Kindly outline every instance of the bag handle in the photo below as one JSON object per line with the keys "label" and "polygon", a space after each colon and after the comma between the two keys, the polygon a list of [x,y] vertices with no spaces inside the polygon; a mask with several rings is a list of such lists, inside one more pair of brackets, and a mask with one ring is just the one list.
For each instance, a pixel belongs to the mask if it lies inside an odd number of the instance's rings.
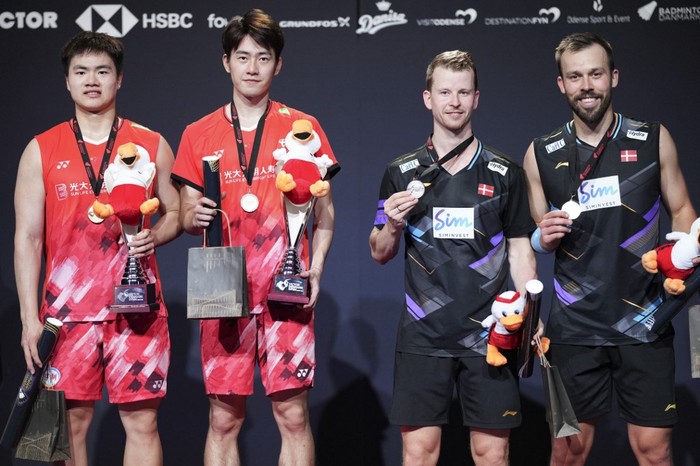
{"label": "bag handle", "polygon": [[[213,209],[216,211],[221,212],[226,220],[228,227],[229,247],[231,247],[232,243],[232,239],[230,227],[230,221],[228,216],[223,210],[219,209]],[[203,243],[202,247],[206,249],[206,236],[207,232],[206,228],[204,229],[203,230]]]}
{"label": "bag handle", "polygon": [[536,335],[534,339],[535,339],[536,345],[538,349],[538,353],[540,361],[542,367],[547,368],[551,367],[551,365],[545,356],[542,346],[541,341],[540,335]]}

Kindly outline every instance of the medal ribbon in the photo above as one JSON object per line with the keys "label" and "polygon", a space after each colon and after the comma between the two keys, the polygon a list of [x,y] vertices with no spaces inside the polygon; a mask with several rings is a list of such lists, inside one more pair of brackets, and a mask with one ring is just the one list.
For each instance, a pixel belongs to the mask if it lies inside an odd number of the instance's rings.
{"label": "medal ribbon", "polygon": [[436,171],[450,160],[463,152],[473,141],[475,137],[473,133],[469,138],[463,141],[446,154],[443,158],[439,158],[437,152],[436,152],[432,143],[432,134],[428,139],[426,146],[427,151],[433,163],[429,166],[426,167],[422,165],[417,168],[414,179],[428,178],[434,175]]}
{"label": "medal ribbon", "polygon": [[[589,158],[584,168],[577,177],[578,165],[578,150],[575,143],[573,147],[575,151],[573,168],[571,165],[569,169],[572,182],[571,198],[573,198],[581,184],[594,170],[598,163],[604,150],[612,138],[616,126],[619,118],[617,114],[614,114],[614,118],[603,137],[595,148],[592,154]],[[572,124],[572,128],[575,136],[575,128]],[[576,187],[572,187],[575,183]]]}
{"label": "medal ribbon", "polygon": [[260,118],[258,122],[250,159],[250,167],[248,167],[245,151],[242,132],[235,105],[232,98],[230,106],[231,115],[239,158],[240,167],[244,174],[249,187],[252,186],[252,182],[261,140],[266,118],[271,106],[271,101],[268,101],[266,110]]}
{"label": "medal ribbon", "polygon": [[96,197],[99,196],[104,180],[104,173],[108,165],[119,128],[119,117],[115,116],[109,135],[100,166],[98,175],[96,176],[81,132],[76,118],[72,118],[69,123],[74,133],[76,140],[90,184]]}

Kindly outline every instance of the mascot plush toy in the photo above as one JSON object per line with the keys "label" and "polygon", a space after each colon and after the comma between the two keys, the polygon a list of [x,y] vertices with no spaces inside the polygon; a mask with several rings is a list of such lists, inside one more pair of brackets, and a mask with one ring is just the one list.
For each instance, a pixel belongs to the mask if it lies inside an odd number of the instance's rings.
{"label": "mascot plush toy", "polygon": [[[491,314],[481,322],[482,327],[489,329],[486,360],[489,365],[496,366],[504,366],[507,362],[507,358],[501,353],[499,349],[508,350],[517,349],[520,344],[522,333],[521,329],[524,319],[525,299],[516,291],[505,291],[497,296],[491,306]],[[547,352],[549,345],[549,338],[542,337],[541,342],[543,351]]]}
{"label": "mascot plush toy", "polygon": [[664,288],[670,295],[679,295],[685,291],[685,279],[689,277],[696,268],[692,261],[700,255],[700,217],[692,223],[689,233],[679,232],[671,232],[666,235],[666,240],[675,242],[664,244],[642,255],[642,265],[646,271],[653,274],[660,272],[665,276]]}
{"label": "mascot plush toy", "polygon": [[285,197],[295,205],[301,205],[307,202],[313,197],[323,197],[328,194],[330,187],[328,181],[323,180],[328,167],[332,165],[331,159],[325,154],[320,156],[316,155],[321,146],[321,142],[310,121],[303,119],[293,121],[292,130],[285,136],[284,147],[278,149],[273,152],[273,157],[281,164],[281,168],[277,175],[276,182],[277,188],[284,193]]}
{"label": "mascot plush toy", "polygon": [[148,199],[147,192],[155,176],[155,164],[151,162],[147,151],[143,148],[132,143],[126,143],[119,147],[114,162],[109,165],[104,174],[105,186],[109,195],[109,202],[104,204],[97,200],[93,203],[93,210],[97,216],[103,219],[115,214],[123,224],[133,226],[141,225],[141,215],[153,215],[159,207],[159,200],[155,198]]}

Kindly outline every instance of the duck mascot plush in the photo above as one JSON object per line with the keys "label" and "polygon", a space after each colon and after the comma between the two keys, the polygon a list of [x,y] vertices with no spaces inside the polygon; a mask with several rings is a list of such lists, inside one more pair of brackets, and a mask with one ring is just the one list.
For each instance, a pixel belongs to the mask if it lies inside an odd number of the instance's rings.
{"label": "duck mascot plush", "polygon": [[[499,350],[510,350],[519,348],[522,335],[522,327],[524,320],[525,299],[516,291],[505,291],[497,296],[491,306],[491,314],[481,322],[482,327],[489,329],[487,340],[487,349],[486,360],[489,365],[496,366],[504,366],[507,362],[507,358]],[[547,352],[550,340],[542,336],[541,341],[543,351]],[[539,354],[539,348],[536,353]]]}
{"label": "duck mascot plush", "polygon": [[666,239],[673,242],[663,244],[656,248],[644,254],[641,261],[643,266],[646,271],[653,274],[660,272],[666,277],[664,281],[664,288],[670,295],[679,295],[685,291],[685,281],[693,272],[696,266],[692,260],[700,256],[700,217],[693,222],[688,233],[675,231],[667,234]]}
{"label": "duck mascot plush", "polygon": [[285,138],[284,146],[274,151],[273,156],[281,166],[276,179],[276,186],[290,202],[296,205],[303,205],[314,197],[319,198],[327,195],[330,188],[329,182],[323,179],[328,169],[333,163],[327,154],[317,155],[321,145],[320,138],[313,128],[312,122],[305,119],[300,119],[293,122],[292,129]]}
{"label": "duck mascot plush", "polygon": [[145,149],[131,142],[121,145],[118,149],[114,162],[110,163],[104,174],[105,187],[109,195],[109,202],[104,204],[97,200],[93,203],[93,211],[98,217],[104,219],[116,214],[123,225],[137,226],[141,223],[142,215],[148,216],[154,214],[158,209],[160,201],[156,198],[148,198],[147,192],[155,176],[155,164],[151,162],[148,153]]}

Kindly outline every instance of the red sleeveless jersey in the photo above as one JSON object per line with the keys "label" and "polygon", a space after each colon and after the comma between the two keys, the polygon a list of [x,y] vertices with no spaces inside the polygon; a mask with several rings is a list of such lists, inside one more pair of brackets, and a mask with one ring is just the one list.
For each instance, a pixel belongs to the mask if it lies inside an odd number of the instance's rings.
{"label": "red sleeveless jersey", "polygon": [[[261,313],[267,306],[267,296],[272,279],[288,245],[285,232],[285,215],[281,193],[275,184],[276,172],[273,151],[281,146],[296,119],[309,119],[321,139],[321,147],[316,155],[326,154],[336,164],[336,160],[322,127],[314,117],[273,101],[266,119],[251,187],[249,188],[239,162],[239,156],[231,120],[226,115],[226,105],[188,126],[183,133],[173,169],[173,179],[203,192],[203,176],[202,157],[214,155],[220,157],[221,192],[226,194],[222,201],[222,210],[228,215],[233,246],[245,246],[249,291],[249,305],[252,313]],[[258,209],[251,213],[245,212],[240,205],[241,197],[250,191],[261,201]],[[309,266],[308,240],[306,233],[300,247],[300,256],[305,268]],[[247,161],[249,162],[254,131],[243,131]],[[224,244],[228,245],[228,231],[224,220]]]}
{"label": "red sleeveless jersey", "polygon": [[[45,247],[46,269],[40,317],[52,316],[68,322],[113,320],[116,316],[108,310],[113,301],[113,286],[120,283],[128,255],[126,246],[117,244],[122,232],[116,216],[109,217],[101,224],[91,223],[87,214],[95,199],[76,141],[75,135],[69,122],[64,122],[37,136],[41,154],[43,180],[46,193],[45,206]],[[112,156],[112,162],[119,146],[132,141],[147,152],[152,162],[156,159],[160,138],[159,134],[124,118],[118,131]],[[160,305],[159,315],[168,315],[162,300],[160,281],[154,254],[141,262],[150,283],[156,282],[157,298]],[[97,177],[106,145],[106,140],[99,144],[85,143]],[[100,202],[106,203],[109,199],[104,185],[99,197]],[[150,228],[150,218],[145,218],[143,228]],[[153,196],[155,181],[149,188],[149,197]]]}

